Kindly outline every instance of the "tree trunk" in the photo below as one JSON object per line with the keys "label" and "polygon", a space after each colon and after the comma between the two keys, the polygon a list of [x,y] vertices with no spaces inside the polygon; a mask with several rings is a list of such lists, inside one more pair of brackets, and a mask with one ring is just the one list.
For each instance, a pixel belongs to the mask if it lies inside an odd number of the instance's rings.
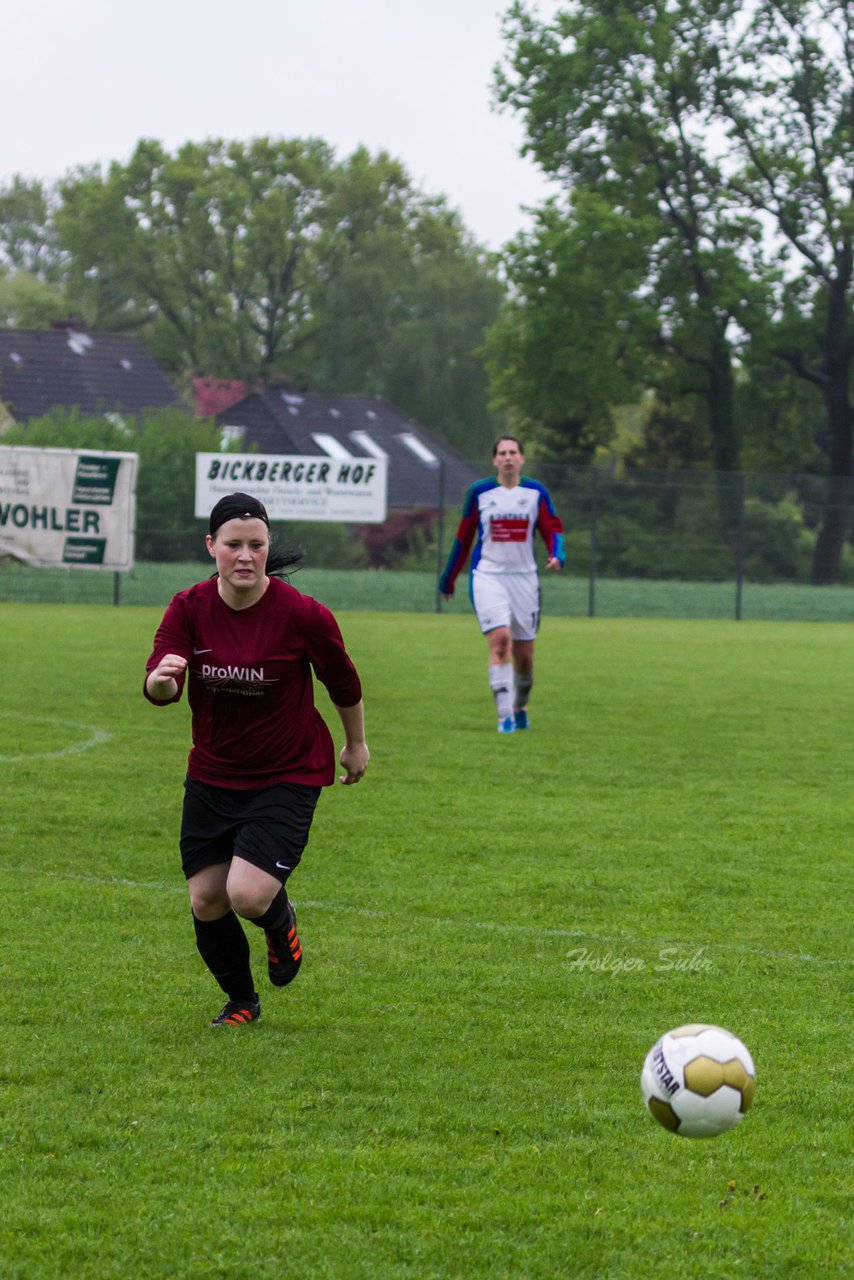
{"label": "tree trunk", "polygon": [[854,487],[851,476],[831,475],[828,480],[828,489],[821,527],[814,552],[811,574],[812,585],[832,585],[838,582],[842,552],[849,528]]}
{"label": "tree trunk", "polygon": [[821,527],[815,548],[810,581],[815,585],[831,585],[838,582],[842,553],[849,530],[854,490],[852,479],[852,425],[854,418],[850,393],[850,382],[853,347],[848,335],[848,310],[846,288],[851,266],[849,253],[848,270],[837,279],[830,294],[826,331],[827,371],[824,393],[831,443],[828,489]]}
{"label": "tree trunk", "polygon": [[740,516],[740,492],[735,473],[739,472],[741,463],[740,444],[735,419],[731,351],[726,339],[719,335],[713,342],[708,369],[709,374],[708,407],[713,463],[715,468],[720,532],[727,545],[734,546],[738,536]]}
{"label": "tree trunk", "polygon": [[826,398],[831,436],[830,474],[821,527],[815,547],[810,580],[815,585],[832,585],[838,582],[842,553],[850,527],[852,504],[854,500],[854,481],[852,477],[852,412],[848,397],[846,368],[844,386],[833,388],[832,383],[839,382],[838,377],[831,379]]}

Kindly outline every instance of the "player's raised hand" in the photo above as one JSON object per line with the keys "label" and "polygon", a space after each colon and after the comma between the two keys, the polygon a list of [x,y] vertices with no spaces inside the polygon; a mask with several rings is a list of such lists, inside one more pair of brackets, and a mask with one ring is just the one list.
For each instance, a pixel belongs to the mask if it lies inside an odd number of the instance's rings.
{"label": "player's raised hand", "polygon": [[177,691],[177,680],[187,669],[187,659],[179,655],[166,654],[149,674],[146,681],[146,687],[149,695],[157,701],[167,701],[174,697]]}

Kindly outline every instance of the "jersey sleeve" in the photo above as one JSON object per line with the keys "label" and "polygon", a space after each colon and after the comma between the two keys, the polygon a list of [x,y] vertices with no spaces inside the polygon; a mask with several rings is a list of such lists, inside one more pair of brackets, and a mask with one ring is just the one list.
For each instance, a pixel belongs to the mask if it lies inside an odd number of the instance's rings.
{"label": "jersey sleeve", "polygon": [[444,595],[453,595],[456,578],[464,566],[469,554],[478,530],[479,516],[477,501],[478,486],[471,486],[467,492],[463,504],[462,514],[448,559],[439,579],[439,592]]}
{"label": "jersey sleeve", "polygon": [[172,699],[159,701],[151,697],[146,688],[147,678],[166,654],[175,654],[189,660],[192,655],[192,635],[189,624],[189,616],[186,601],[179,595],[172,599],[155,634],[152,651],[146,663],[146,674],[143,687],[144,697],[155,706],[164,706],[180,700],[183,692],[186,676],[186,671],[176,678],[177,692]]}
{"label": "jersey sleeve", "polygon": [[566,560],[565,538],[562,522],[556,511],[548,490],[541,488],[538,509],[537,525],[541,536],[546,546],[550,558],[557,559],[561,566],[565,566]]}
{"label": "jersey sleeve", "polygon": [[308,656],[317,677],[326,688],[330,698],[335,706],[348,707],[356,705],[362,698],[361,682],[355,667],[346,650],[340,629],[334,616],[328,608],[314,600],[310,600],[311,615],[308,629],[309,636]]}

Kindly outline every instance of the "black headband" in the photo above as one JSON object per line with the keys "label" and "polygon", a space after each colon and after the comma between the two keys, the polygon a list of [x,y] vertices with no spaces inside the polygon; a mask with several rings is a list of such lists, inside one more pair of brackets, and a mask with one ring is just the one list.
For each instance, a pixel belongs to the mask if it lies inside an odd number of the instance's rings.
{"label": "black headband", "polygon": [[257,499],[247,494],[238,492],[221,498],[215,505],[210,513],[209,532],[212,536],[221,525],[232,519],[238,518],[247,519],[259,518],[269,527],[269,519],[264,505]]}

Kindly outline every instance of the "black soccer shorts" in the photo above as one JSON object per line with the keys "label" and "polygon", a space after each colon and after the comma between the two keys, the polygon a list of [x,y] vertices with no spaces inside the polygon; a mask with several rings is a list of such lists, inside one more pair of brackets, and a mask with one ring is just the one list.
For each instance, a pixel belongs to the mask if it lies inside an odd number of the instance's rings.
{"label": "black soccer shorts", "polygon": [[230,861],[235,855],[267,872],[283,884],[299,862],[308,840],[311,825],[321,788],[297,783],[286,783],[255,790],[227,789],[204,783],[186,776],[180,846],[184,874],[187,879],[209,866]]}

